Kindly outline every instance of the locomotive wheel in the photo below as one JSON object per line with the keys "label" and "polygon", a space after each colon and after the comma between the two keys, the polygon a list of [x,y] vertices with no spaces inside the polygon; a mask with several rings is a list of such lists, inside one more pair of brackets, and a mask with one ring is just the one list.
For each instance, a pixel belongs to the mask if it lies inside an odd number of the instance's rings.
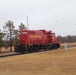
{"label": "locomotive wheel", "polygon": [[20,51],[23,55],[26,51],[25,48],[21,48]]}
{"label": "locomotive wheel", "polygon": [[26,49],[24,45],[21,45],[17,47],[16,52],[23,54],[26,52]]}
{"label": "locomotive wheel", "polygon": [[38,52],[39,51],[39,47],[37,46],[35,51]]}
{"label": "locomotive wheel", "polygon": [[44,51],[46,51],[46,45],[44,45]]}
{"label": "locomotive wheel", "polygon": [[33,45],[32,48],[33,53],[34,52],[38,52],[39,50],[39,46],[37,45]]}
{"label": "locomotive wheel", "polygon": [[29,48],[27,51],[27,53],[31,53],[32,52],[32,48]]}

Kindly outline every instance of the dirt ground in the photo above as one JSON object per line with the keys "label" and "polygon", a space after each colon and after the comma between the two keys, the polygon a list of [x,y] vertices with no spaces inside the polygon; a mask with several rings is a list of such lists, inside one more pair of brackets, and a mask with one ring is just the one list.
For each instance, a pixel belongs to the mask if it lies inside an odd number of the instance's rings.
{"label": "dirt ground", "polygon": [[54,50],[41,52],[35,53],[25,54],[23,55],[13,56],[2,58],[0,58],[0,75],[76,75],[76,48],[70,48],[66,50],[63,49],[59,50]]}

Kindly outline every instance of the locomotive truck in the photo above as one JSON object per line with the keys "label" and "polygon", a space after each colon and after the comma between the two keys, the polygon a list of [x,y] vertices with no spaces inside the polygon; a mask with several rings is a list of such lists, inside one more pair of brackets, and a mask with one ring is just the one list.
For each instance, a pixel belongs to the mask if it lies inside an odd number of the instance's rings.
{"label": "locomotive truck", "polygon": [[51,50],[52,49],[58,49],[60,46],[60,41],[56,38],[55,33],[52,33],[52,31],[40,30],[20,30],[19,33],[19,37],[18,44],[15,45],[15,52],[20,53],[25,53],[36,52],[43,49],[46,50],[47,49]]}

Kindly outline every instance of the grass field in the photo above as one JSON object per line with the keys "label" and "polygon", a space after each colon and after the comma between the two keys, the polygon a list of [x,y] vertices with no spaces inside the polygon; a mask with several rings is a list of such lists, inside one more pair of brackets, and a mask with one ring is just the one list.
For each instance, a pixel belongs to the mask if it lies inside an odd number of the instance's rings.
{"label": "grass field", "polygon": [[[73,43],[67,43],[67,46],[76,45],[76,42],[71,42]],[[66,44],[64,43],[59,44],[62,46],[63,46]]]}
{"label": "grass field", "polygon": [[0,58],[0,75],[76,75],[76,48],[71,48],[67,50],[68,51],[61,49],[63,50],[54,50],[41,52],[35,53],[27,54],[16,56],[7,57],[3,58]]}

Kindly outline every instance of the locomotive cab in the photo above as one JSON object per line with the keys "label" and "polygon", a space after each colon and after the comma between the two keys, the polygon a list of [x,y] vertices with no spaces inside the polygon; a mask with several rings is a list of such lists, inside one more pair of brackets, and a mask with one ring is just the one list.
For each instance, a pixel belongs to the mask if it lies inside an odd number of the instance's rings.
{"label": "locomotive cab", "polygon": [[51,36],[50,34],[51,39],[52,47],[56,49],[60,47],[60,42],[56,37],[55,33],[51,33]]}
{"label": "locomotive cab", "polygon": [[55,33],[51,33],[51,43],[56,43],[56,38]]}

